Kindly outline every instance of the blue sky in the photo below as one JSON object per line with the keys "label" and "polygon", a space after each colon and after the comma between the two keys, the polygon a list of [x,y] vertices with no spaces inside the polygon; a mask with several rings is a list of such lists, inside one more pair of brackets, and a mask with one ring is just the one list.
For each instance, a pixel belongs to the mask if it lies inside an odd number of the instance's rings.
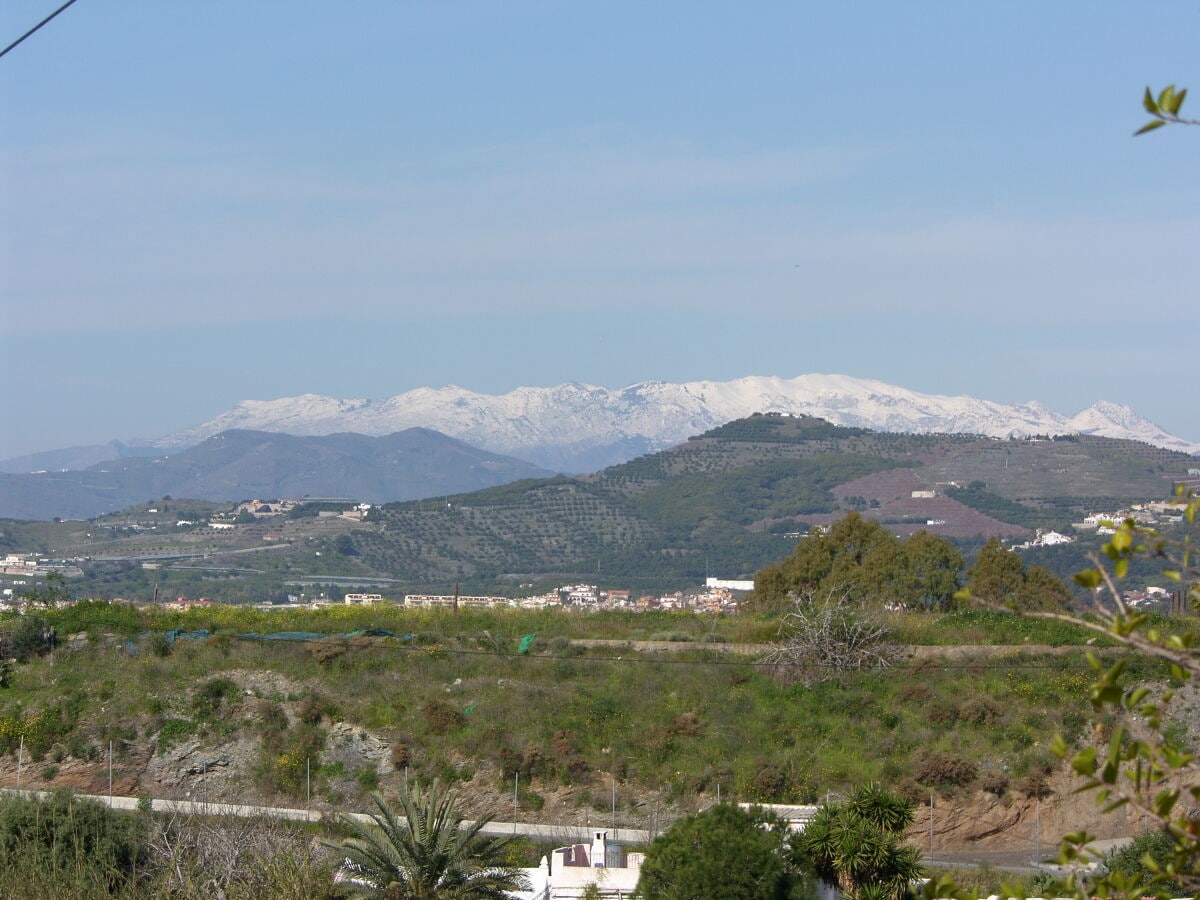
{"label": "blue sky", "polygon": [[[216,414],[241,399],[317,393],[374,398],[450,383],[489,392],[575,380],[614,386],[643,381],[835,372],[882,379],[918,390],[1017,401],[1035,399],[1069,415],[1101,398],[1130,404],[1175,434],[1200,440],[1200,408],[1191,389],[1200,312],[1193,261],[1200,233],[1200,129],[1169,128],[1135,140],[1144,85],[1200,84],[1194,53],[1200,10],[1194,3],[667,3],[109,2],[82,0],[0,61],[0,364],[7,412],[0,457],[80,443],[161,435]],[[58,3],[9,0],[0,7],[0,42],[8,43]]]}

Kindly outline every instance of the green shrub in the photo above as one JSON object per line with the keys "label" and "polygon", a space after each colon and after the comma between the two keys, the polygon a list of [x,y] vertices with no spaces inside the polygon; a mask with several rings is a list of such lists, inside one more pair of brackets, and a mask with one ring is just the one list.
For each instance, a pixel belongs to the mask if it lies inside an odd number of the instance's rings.
{"label": "green shrub", "polygon": [[274,754],[264,741],[263,751],[267,758],[267,771],[270,786],[286,795],[299,796],[303,794],[310,774],[319,774],[313,766],[325,744],[325,733],[313,725],[301,724],[282,735],[282,749]]}
{"label": "green shrub", "polygon": [[[1144,831],[1135,837],[1133,841],[1110,852],[1105,861],[1105,866],[1110,873],[1119,873],[1128,877],[1147,881],[1155,874],[1145,861],[1148,856],[1159,868],[1165,868],[1168,862],[1174,862],[1175,843],[1171,836],[1162,831]],[[1162,892],[1159,896],[1177,896],[1176,892],[1182,889],[1180,884],[1174,881],[1154,886]]]}
{"label": "green shrub", "polygon": [[518,790],[519,806],[522,809],[536,812],[543,809],[545,803],[545,799],[542,795],[530,790]]}
{"label": "green shrub", "polygon": [[43,878],[52,883],[62,877],[67,883],[83,875],[86,883],[103,883],[114,888],[129,877],[144,854],[145,834],[143,823],[133,816],[110,810],[97,802],[76,799],[67,791],[59,791],[42,800],[11,797],[0,799],[0,884],[9,880],[7,870],[18,866],[42,871]]}
{"label": "green shrub", "polygon": [[27,662],[34,657],[44,654],[50,649],[49,626],[43,617],[32,615],[26,615],[19,618],[11,629],[10,636],[13,656],[20,662]]}
{"label": "green shrub", "polygon": [[206,719],[215,719],[226,705],[240,696],[240,690],[236,683],[225,677],[217,677],[204,682],[195,692],[192,703],[193,710],[198,717]]}
{"label": "green shrub", "polygon": [[162,753],[175,743],[192,735],[196,729],[196,723],[191,720],[176,718],[170,718],[163,721],[159,731],[157,742],[158,752]]}
{"label": "green shrub", "polygon": [[154,632],[147,638],[146,645],[149,652],[158,657],[163,658],[170,656],[173,651],[173,645],[164,632]]}

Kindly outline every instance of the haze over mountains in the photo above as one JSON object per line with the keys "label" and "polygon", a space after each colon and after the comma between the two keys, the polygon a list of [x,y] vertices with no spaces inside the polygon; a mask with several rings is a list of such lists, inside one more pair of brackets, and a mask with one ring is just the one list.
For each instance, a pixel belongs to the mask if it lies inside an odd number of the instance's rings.
{"label": "haze over mountains", "polygon": [[81,447],[26,456],[0,463],[0,471],[15,472],[84,468],[102,460],[184,449],[227,430],[244,429],[313,436],[349,432],[381,437],[415,427],[429,428],[492,452],[514,456],[550,470],[572,473],[595,471],[677,443],[722,424],[760,411],[816,416],[838,424],[902,433],[967,433],[999,437],[1072,433],[1132,439],[1192,454],[1200,453],[1200,445],[1171,435],[1126,406],[1101,401],[1071,417],[1037,403],[1005,404],[963,396],[924,394],[878,381],[839,375],[810,374],[788,379],[755,375],[727,382],[645,382],[618,389],[571,383],[545,388],[519,388],[502,395],[489,395],[455,387],[421,388],[381,400],[340,399],[313,394],[270,400],[245,400],[206,422],[153,441]]}
{"label": "haze over mountains", "polygon": [[341,400],[312,394],[269,401],[245,401],[207,422],[163,439],[158,446],[186,446],[232,427],[302,434],[323,434],[341,430],[380,435],[415,426],[428,427],[492,451],[517,456],[548,468],[569,472],[590,471],[672,445],[711,428],[757,412],[776,412],[820,417],[837,424],[908,433],[969,433],[997,437],[1076,433],[1141,440],[1162,447],[1196,454],[1200,446],[1168,434],[1127,407],[1102,401],[1070,418],[1035,402],[1009,405],[969,397],[923,394],[883,382],[838,375],[809,374],[790,379],[754,376],[727,382],[645,382],[618,389],[570,383],[547,388],[519,388],[500,396],[483,394],[456,387],[422,388],[382,400]]}
{"label": "haze over mountains", "polygon": [[382,437],[343,433],[324,436],[302,436],[234,429],[213,436],[192,447],[153,458],[123,457],[74,471],[49,471],[36,474],[0,474],[0,519],[88,518],[166,495],[218,501],[285,497],[340,496],[377,503],[462,493],[551,473],[523,461],[484,451],[429,429],[414,428]]}

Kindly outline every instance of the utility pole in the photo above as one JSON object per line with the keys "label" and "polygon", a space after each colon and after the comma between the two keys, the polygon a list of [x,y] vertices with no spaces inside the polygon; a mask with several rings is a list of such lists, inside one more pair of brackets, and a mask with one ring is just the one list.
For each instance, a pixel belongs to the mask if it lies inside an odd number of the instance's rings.
{"label": "utility pole", "polygon": [[[306,756],[306,812],[310,809],[311,805],[311,756]],[[306,814],[306,819],[308,818]]]}
{"label": "utility pole", "polygon": [[932,856],[934,849],[934,795],[931,791],[930,800],[930,855]]}
{"label": "utility pole", "polygon": [[108,743],[108,805],[111,810],[113,803],[113,745],[111,739]]}
{"label": "utility pole", "polygon": [[23,756],[23,744],[24,740],[22,735],[19,740],[19,744],[17,766],[17,790],[20,790],[21,786],[21,775]]}
{"label": "utility pole", "polygon": [[1037,796],[1035,810],[1035,852],[1034,865],[1037,866],[1040,864],[1040,797]]}
{"label": "utility pole", "polygon": [[617,828],[616,812],[617,802],[617,790],[615,772],[612,775],[612,821],[613,839],[616,840]]}
{"label": "utility pole", "polygon": [[513,833],[516,834],[516,823],[518,811],[519,795],[519,771],[514,774],[514,794],[513,807],[514,811],[513,816]]}

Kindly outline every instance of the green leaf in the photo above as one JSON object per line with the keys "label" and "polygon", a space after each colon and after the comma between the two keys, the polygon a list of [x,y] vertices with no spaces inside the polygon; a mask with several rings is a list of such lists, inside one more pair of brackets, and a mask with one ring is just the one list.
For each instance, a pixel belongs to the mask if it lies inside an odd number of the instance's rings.
{"label": "green leaf", "polygon": [[1092,695],[1092,703],[1095,705],[1118,705],[1122,697],[1122,693],[1119,687],[1114,685],[1108,685],[1093,690]]}
{"label": "green leaf", "polygon": [[1138,136],[1163,126],[1167,123],[1162,120],[1152,120],[1135,132],[1133,136]]}
{"label": "green leaf", "polygon": [[1053,753],[1060,757],[1065,756],[1068,748],[1066,743],[1061,734],[1055,734],[1050,743],[1050,748]]}
{"label": "green leaf", "polygon": [[1126,575],[1128,570],[1129,560],[1125,558],[1121,558],[1114,563],[1114,576],[1118,579],[1124,578]]}
{"label": "green leaf", "polygon": [[1150,88],[1146,86],[1143,101],[1143,107],[1148,113],[1157,114],[1158,108]]}
{"label": "green leaf", "polygon": [[1075,573],[1073,579],[1077,585],[1090,589],[1094,589],[1099,587],[1102,582],[1102,575],[1100,571],[1095,569],[1091,569]]}
{"label": "green leaf", "polygon": [[1075,772],[1082,776],[1089,777],[1094,775],[1097,767],[1096,756],[1096,749],[1093,747],[1084,750],[1077,754],[1071,761],[1071,765]]}
{"label": "green leaf", "polygon": [[1176,94],[1174,100],[1172,111],[1172,115],[1178,115],[1182,106],[1188,90],[1185,88]]}

